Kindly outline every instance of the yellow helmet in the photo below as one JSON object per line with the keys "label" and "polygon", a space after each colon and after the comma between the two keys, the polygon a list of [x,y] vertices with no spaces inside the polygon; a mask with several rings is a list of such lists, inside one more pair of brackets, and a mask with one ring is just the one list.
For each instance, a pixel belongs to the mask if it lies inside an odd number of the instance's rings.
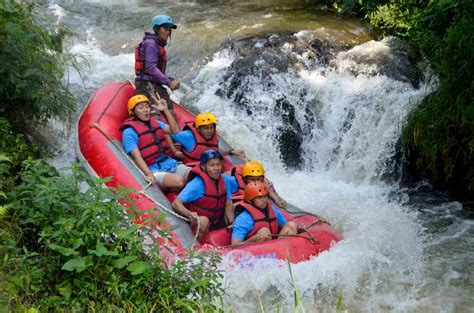
{"label": "yellow helmet", "polygon": [[242,169],[242,175],[243,177],[250,176],[256,177],[260,176],[264,176],[265,172],[263,167],[262,164],[256,161],[249,161],[244,164],[244,165]]}
{"label": "yellow helmet", "polygon": [[132,110],[135,108],[137,104],[144,102],[149,102],[149,100],[146,96],[142,95],[136,95],[132,97],[131,97],[128,102],[128,111],[130,115],[132,114]]}
{"label": "yellow helmet", "polygon": [[212,124],[217,124],[217,120],[215,116],[212,113],[206,112],[198,114],[195,118],[195,127],[197,128],[201,126],[204,126]]}

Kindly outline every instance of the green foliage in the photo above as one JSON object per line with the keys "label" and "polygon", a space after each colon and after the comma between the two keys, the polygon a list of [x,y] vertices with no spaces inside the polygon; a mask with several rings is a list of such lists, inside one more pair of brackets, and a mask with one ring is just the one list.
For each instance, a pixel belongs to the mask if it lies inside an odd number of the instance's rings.
{"label": "green foliage", "polygon": [[[0,218],[0,273],[0,306],[20,311],[33,308],[43,311],[57,310],[138,311],[211,311],[213,299],[217,298],[222,292],[219,282],[220,273],[217,269],[219,258],[212,254],[191,254],[183,257],[168,269],[159,255],[157,243],[144,247],[144,237],[150,236],[156,225],[163,225],[162,218],[150,211],[151,218],[143,225],[130,223],[140,214],[133,206],[127,206],[127,213],[120,202],[134,203],[127,195],[131,191],[123,189],[112,190],[102,187],[104,180],[94,179],[79,170],[77,165],[72,168],[72,176],[59,175],[54,168],[39,161],[28,160],[21,175],[21,183],[9,193],[9,218]],[[162,237],[169,236],[165,228],[159,232]]]}
{"label": "green foliage", "polygon": [[[432,53],[432,63],[439,77],[439,88],[425,99],[418,109],[411,114],[408,125],[404,130],[403,138],[406,154],[413,164],[414,170],[431,179],[435,184],[448,187],[455,195],[463,197],[473,197],[474,193],[474,110],[473,93],[474,89],[472,72],[474,67],[474,36],[472,30],[472,26],[474,22],[473,14],[463,13],[461,17],[457,17],[455,23],[447,29],[446,33],[440,41],[440,48]],[[467,12],[474,12],[471,3],[470,8],[462,7]]]}
{"label": "green foliage", "polygon": [[4,118],[0,117],[0,205],[6,200],[6,194],[14,185],[18,177],[17,173],[21,170],[21,165],[24,160],[35,155],[35,148],[27,143],[22,135],[16,134],[12,131],[10,123]]}
{"label": "green foliage", "polygon": [[73,97],[62,81],[64,77],[64,69],[66,65],[71,64],[72,60],[63,50],[62,43],[66,32],[62,29],[56,27],[46,20],[41,14],[35,13],[33,2],[29,4],[13,0],[0,1],[0,111],[7,116],[10,120],[15,121],[15,127],[22,128],[24,121],[33,119],[44,124],[50,117],[69,118],[74,108]]}
{"label": "green foliage", "polygon": [[413,172],[422,177],[428,178],[438,186],[446,187],[458,197],[474,198],[474,103],[473,99],[474,37],[473,27],[474,23],[474,2],[461,0],[383,0],[379,1],[367,0],[338,0],[332,2],[342,12],[355,11],[366,16],[375,30],[383,35],[395,35],[406,39],[421,49],[438,77],[439,81],[437,90],[426,98],[410,116],[403,133],[403,147]]}
{"label": "green foliage", "polygon": [[339,13],[346,14],[352,11],[359,13],[364,11],[366,12],[370,12],[376,9],[378,5],[384,4],[389,1],[385,0],[342,0],[330,1],[330,0],[325,2],[333,6]]}

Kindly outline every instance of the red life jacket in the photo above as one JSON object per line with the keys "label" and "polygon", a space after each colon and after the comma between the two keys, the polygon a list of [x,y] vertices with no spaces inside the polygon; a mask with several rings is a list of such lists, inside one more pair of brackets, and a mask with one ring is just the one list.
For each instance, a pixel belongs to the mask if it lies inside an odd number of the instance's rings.
{"label": "red life jacket", "polygon": [[225,210],[226,202],[226,194],[227,194],[224,180],[222,176],[220,176],[217,182],[213,180],[202,170],[200,166],[196,166],[191,171],[190,180],[197,176],[201,177],[204,183],[205,190],[204,195],[202,198],[188,204],[186,205],[191,211],[195,212],[199,215],[208,217],[211,223],[214,224],[218,222]]}
{"label": "red life jacket", "polygon": [[[143,41],[138,43],[135,47],[135,72],[136,76],[140,76],[144,74],[145,68],[145,54],[142,48],[142,45]],[[167,53],[165,49],[165,48],[160,45],[158,45],[159,49],[159,55],[158,59],[157,68],[164,74],[165,74],[167,63]]]}
{"label": "red life jacket", "polygon": [[252,217],[254,221],[254,227],[251,232],[247,233],[246,239],[250,238],[256,234],[260,229],[264,227],[269,228],[272,234],[278,234],[279,230],[279,227],[276,216],[272,208],[271,202],[269,200],[267,207],[263,210],[257,208],[251,204],[243,201],[236,203],[236,208],[246,210]]}
{"label": "red life jacket", "polygon": [[243,200],[244,198],[244,189],[246,185],[245,181],[243,179],[242,173],[243,165],[241,164],[233,167],[231,171],[231,176],[235,177],[238,184],[239,188],[236,192],[233,193],[232,198],[234,201],[237,200]]}
{"label": "red life jacket", "polygon": [[184,155],[184,160],[183,158],[184,163],[193,162],[199,161],[202,153],[210,149],[218,149],[218,140],[217,129],[210,141],[206,141],[203,137],[194,126],[194,123],[187,123],[183,130],[191,130],[196,141],[196,144],[193,150],[189,152],[184,149],[182,151]]}
{"label": "red life jacket", "polygon": [[153,117],[146,123],[132,117],[126,120],[119,129],[122,131],[129,127],[132,127],[138,135],[138,148],[142,157],[148,165],[153,164],[159,158],[163,161],[172,155],[168,144],[165,139],[164,133],[157,121]]}

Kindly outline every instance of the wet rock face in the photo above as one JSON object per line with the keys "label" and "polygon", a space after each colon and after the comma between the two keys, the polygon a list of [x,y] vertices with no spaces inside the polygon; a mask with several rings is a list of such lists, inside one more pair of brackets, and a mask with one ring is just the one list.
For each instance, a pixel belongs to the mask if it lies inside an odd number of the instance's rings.
{"label": "wet rock face", "polygon": [[341,51],[343,47],[337,46],[332,46],[317,39],[310,40],[298,38],[296,35],[283,35],[272,34],[260,36],[232,39],[223,45],[223,49],[228,49],[237,55],[237,57],[230,67],[227,74],[224,79],[226,82],[217,92],[219,95],[234,99],[236,104],[241,105],[247,105],[245,95],[251,86],[256,77],[263,86],[271,87],[271,81],[268,76],[273,74],[284,73],[289,73],[304,69],[309,69],[313,63],[327,64],[336,51]]}
{"label": "wet rock face", "polygon": [[401,81],[410,83],[417,89],[423,78],[423,72],[417,64],[421,61],[421,53],[406,41],[392,36],[389,36],[380,41],[371,41],[357,46],[345,52],[340,53],[335,60],[337,64],[334,66],[341,70],[349,71],[355,75],[363,74],[374,75],[383,75]]}
{"label": "wet rock face", "polygon": [[222,49],[227,49],[236,56],[233,62],[224,75],[216,94],[229,99],[237,106],[246,111],[249,116],[256,114],[268,116],[269,122],[275,126],[274,140],[279,149],[282,160],[289,169],[297,169],[304,163],[302,144],[305,139],[311,140],[312,131],[321,121],[317,116],[318,100],[307,96],[307,92],[299,81],[301,71],[318,69],[322,71],[329,70],[339,71],[356,75],[360,74],[371,75],[385,75],[394,79],[418,85],[423,74],[415,65],[420,59],[418,52],[402,40],[390,37],[378,42],[372,41],[355,47],[324,41],[309,33],[301,32],[297,35],[287,34],[270,34],[233,39],[223,44]]}

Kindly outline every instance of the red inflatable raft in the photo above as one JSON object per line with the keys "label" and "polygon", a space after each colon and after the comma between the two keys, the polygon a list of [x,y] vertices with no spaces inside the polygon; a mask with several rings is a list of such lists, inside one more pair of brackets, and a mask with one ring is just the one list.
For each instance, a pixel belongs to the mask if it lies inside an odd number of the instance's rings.
{"label": "red inflatable raft", "polygon": [[[306,226],[308,231],[293,237],[283,237],[266,242],[249,244],[240,246],[230,246],[231,231],[227,228],[211,232],[195,245],[194,235],[186,222],[174,215],[171,205],[174,195],[164,193],[156,185],[146,189],[146,196],[136,196],[136,204],[139,210],[147,211],[151,208],[156,208],[158,214],[165,213],[165,221],[172,230],[172,238],[167,242],[161,241],[160,245],[167,248],[159,250],[163,253],[180,253],[193,246],[198,250],[215,250],[223,255],[231,253],[238,262],[243,255],[264,258],[287,259],[294,263],[307,260],[330,248],[332,244],[341,240],[341,236],[325,221],[313,215],[309,215],[293,206],[289,205],[289,210],[283,214],[288,218]],[[127,100],[135,94],[133,84],[128,83],[111,83],[97,90],[90,100],[78,121],[78,139],[77,154],[87,171],[91,174],[103,178],[108,177],[112,178],[106,183],[109,187],[123,186],[141,191],[148,185],[143,179],[143,175],[125,153],[122,148],[120,126],[125,119],[129,117],[127,110]],[[182,129],[186,123],[194,120],[194,115],[179,105],[174,105],[179,125]],[[243,162],[239,158],[232,158],[226,159],[227,166]],[[230,148],[221,138],[219,141],[223,148]]]}

